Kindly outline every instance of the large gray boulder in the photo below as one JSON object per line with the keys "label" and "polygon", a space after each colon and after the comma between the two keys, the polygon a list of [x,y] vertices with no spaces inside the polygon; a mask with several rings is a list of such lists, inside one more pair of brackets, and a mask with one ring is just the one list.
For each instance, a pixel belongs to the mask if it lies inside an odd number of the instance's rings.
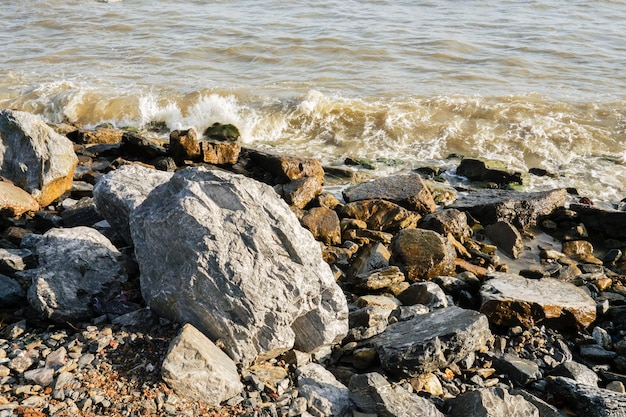
{"label": "large gray boulder", "polygon": [[383,333],[371,339],[371,342],[378,352],[382,368],[397,375],[417,376],[424,373],[431,372],[463,359],[467,355],[484,347],[494,339],[485,316],[475,311],[462,309],[457,307],[448,307],[426,314],[417,316],[408,320],[389,325]]}
{"label": "large gray boulder", "polygon": [[106,237],[96,230],[88,227],[78,227],[66,229],[51,229],[43,235],[27,235],[22,242],[23,246],[27,246],[37,255],[39,262],[38,268],[23,272],[23,277],[33,280],[28,292],[28,299],[32,307],[48,318],[61,322],[83,320],[95,315],[91,305],[93,297],[101,293],[110,293],[127,279],[123,256]]}
{"label": "large gray boulder", "polygon": [[501,388],[483,388],[474,391],[470,391],[453,399],[449,400],[450,409],[449,416],[454,417],[540,417],[538,408],[520,395],[512,395],[507,391]]}
{"label": "large gray boulder", "polygon": [[193,400],[202,401],[217,407],[221,402],[238,394],[243,391],[243,385],[240,381],[236,365],[233,361],[210,340],[190,324],[186,324],[171,342],[166,356],[162,365],[162,373],[163,379],[177,394]]}
{"label": "large gray boulder", "polygon": [[31,194],[42,207],[49,204],[71,188],[74,173],[78,160],[71,141],[65,137],[58,134],[38,117],[29,113],[3,109],[0,113],[0,175],[8,178],[18,186]]}
{"label": "large gray boulder", "polygon": [[189,322],[213,340],[221,340],[227,353],[237,362],[247,364],[256,359],[270,358],[294,347],[303,351],[311,352],[341,340],[348,332],[348,312],[346,299],[335,281],[328,265],[322,260],[320,247],[309,232],[301,227],[295,215],[271,187],[242,176],[222,171],[212,171],[202,168],[189,168],[176,173],[170,181],[154,189],[140,206],[131,212],[130,223],[135,250],[141,273],[140,278],[143,298],[156,313],[181,323]]}
{"label": "large gray boulder", "polygon": [[432,402],[415,394],[408,391],[401,386],[390,383],[385,377],[378,373],[373,372],[365,374],[355,374],[350,380],[349,386],[351,399],[362,412],[376,414],[381,417],[406,417],[417,416],[444,417],[444,414],[439,411]]}
{"label": "large gray boulder", "polygon": [[95,186],[93,192],[93,198],[98,210],[109,223],[127,243],[132,244],[129,223],[130,212],[140,205],[155,187],[166,182],[172,177],[173,173],[155,170],[136,164],[124,165],[102,177]]}

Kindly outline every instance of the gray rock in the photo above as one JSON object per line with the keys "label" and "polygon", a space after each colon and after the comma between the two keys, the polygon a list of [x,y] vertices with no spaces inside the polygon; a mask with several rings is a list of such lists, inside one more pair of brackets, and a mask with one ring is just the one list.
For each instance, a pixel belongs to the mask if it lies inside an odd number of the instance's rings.
{"label": "gray rock", "polygon": [[507,391],[500,388],[482,388],[477,390],[468,392],[448,401],[450,408],[449,417],[540,417],[539,411],[536,407],[521,396],[517,395],[510,395]]}
{"label": "gray rock", "polygon": [[1,110],[0,115],[0,175],[8,178],[18,186],[31,194],[41,206],[46,206],[71,188],[74,173],[78,160],[74,152],[72,142],[67,138],[56,133],[37,116],[24,112],[8,110]]}
{"label": "gray rock", "polygon": [[172,177],[172,173],[154,170],[135,164],[122,166],[116,170],[110,172],[101,178],[94,188],[93,197],[98,210],[109,223],[124,239],[127,243],[132,244],[132,239],[129,226],[129,220],[130,212],[140,205],[154,188],[166,182]]}
{"label": "gray rock", "polygon": [[520,386],[524,386],[531,382],[542,378],[542,374],[541,371],[536,363],[532,361],[524,359],[512,354],[492,355],[493,366],[497,371],[507,374],[514,383]]}
{"label": "gray rock", "polygon": [[44,387],[49,385],[53,382],[54,378],[54,370],[49,368],[39,368],[24,372],[23,376],[27,380],[33,381],[36,384]]}
{"label": "gray rock", "polygon": [[626,395],[608,390],[599,388],[584,384],[579,383],[571,379],[560,376],[548,379],[548,391],[564,399],[567,403],[579,416],[594,417],[626,417]]}
{"label": "gray rock", "polygon": [[187,323],[172,341],[162,365],[162,378],[177,394],[193,400],[203,401],[211,405],[217,406],[223,401],[241,393],[244,387],[240,381],[235,363],[209,339],[191,325]]}
{"label": "gray rock", "polygon": [[485,235],[502,251],[512,258],[517,259],[524,248],[524,246],[521,235],[515,227],[507,221],[500,221],[486,226],[484,230]]}
{"label": "gray rock", "polygon": [[389,325],[383,333],[371,339],[372,345],[377,349],[383,369],[401,375],[415,376],[424,373],[433,371],[462,359],[467,355],[482,348],[493,339],[486,316],[475,311],[462,309],[457,307],[447,307],[428,314],[420,315],[408,320]]}
{"label": "gray rock", "polygon": [[599,379],[598,375],[593,370],[582,364],[570,360],[563,363],[550,372],[550,375],[555,376],[562,376],[574,380],[579,383],[597,387]]}
{"label": "gray rock", "polygon": [[355,185],[350,187],[343,192],[344,199],[348,202],[364,200],[381,199],[393,202],[413,211],[420,213],[431,213],[435,211],[436,205],[430,191],[419,174],[409,174],[392,176],[376,179],[372,181]]}
{"label": "gray rock", "polygon": [[335,281],[329,266],[322,259],[319,245],[299,223],[292,211],[269,186],[239,175],[200,168],[189,168],[176,173],[169,182],[156,188],[141,205],[131,213],[130,225],[141,276],[142,295],[152,310],[158,314],[181,323],[189,322],[213,340],[221,339],[228,354],[237,362],[248,363],[256,359],[270,358],[294,347],[303,351],[310,352],[341,340],[348,332],[348,313],[346,299]]}
{"label": "gray rock", "polygon": [[343,416],[350,412],[355,407],[350,398],[350,393],[349,389],[335,378],[332,373],[319,364],[312,363],[303,366],[296,369],[296,373],[299,396],[306,398],[309,404],[309,409],[312,408],[323,416]]}
{"label": "gray rock", "polygon": [[356,290],[363,291],[368,293],[385,289],[403,282],[406,279],[404,275],[397,266],[392,266],[370,271],[356,276],[353,281]]}
{"label": "gray rock", "polygon": [[496,325],[513,326],[520,325],[529,328],[536,324],[544,324],[549,327],[573,330],[587,327],[596,319],[596,302],[583,290],[572,284],[549,278],[535,280],[527,279],[515,274],[499,273],[489,273],[490,278],[481,288],[482,305],[480,311],[488,316],[490,321]]}
{"label": "gray rock", "polygon": [[456,252],[451,243],[445,238],[439,234],[430,230],[416,229],[404,229],[397,233],[394,237],[391,244],[391,250],[392,254],[391,263],[400,267],[405,273],[408,281],[413,282],[431,278],[438,275],[452,275],[455,271],[455,266]]}
{"label": "gray rock", "polygon": [[566,190],[562,189],[548,191],[536,192],[517,192],[506,190],[478,190],[460,196],[451,207],[467,212],[484,225],[492,224],[498,221],[508,221],[516,227],[523,229],[536,225],[537,219],[541,216],[550,214],[555,208],[564,206],[568,198]]}
{"label": "gray rock", "polygon": [[349,329],[348,339],[356,341],[367,339],[381,333],[387,328],[389,316],[391,315],[392,311],[387,308],[376,306],[369,306],[350,312],[349,317]]}
{"label": "gray rock", "polygon": [[490,160],[479,158],[464,158],[458,166],[456,171],[457,175],[464,176],[473,181],[491,182],[501,186],[508,184],[515,183],[523,185],[527,185],[530,179],[530,175],[526,172],[513,171],[508,168],[506,162],[495,160]]}
{"label": "gray rock", "polygon": [[22,240],[22,245],[31,245],[39,260],[38,268],[23,272],[24,276],[32,280],[32,284],[28,291],[28,300],[35,309],[47,317],[60,322],[81,320],[91,317],[94,312],[91,305],[92,298],[99,293],[113,291],[116,286],[126,281],[127,277],[124,266],[124,257],[111,243],[108,239],[94,229],[85,227],[66,229],[51,229],[43,235],[28,235]]}
{"label": "gray rock", "polygon": [[432,402],[415,394],[410,392],[398,385],[392,384],[388,381],[379,373],[366,373],[368,374],[354,375],[350,380],[349,386],[350,392],[350,397],[359,409],[366,413],[375,413],[381,417],[404,417],[419,416],[440,417],[444,416],[435,406]]}
{"label": "gray rock", "polygon": [[596,363],[609,363],[617,357],[617,353],[613,351],[607,350],[601,346],[595,343],[591,344],[581,345],[579,348],[581,356],[586,359]]}
{"label": "gray rock", "polygon": [[25,297],[25,293],[19,283],[13,279],[4,275],[0,274],[0,304],[4,307],[13,307],[17,306],[21,304]]}
{"label": "gray rock", "polygon": [[428,281],[429,282],[420,282],[411,284],[408,288],[400,293],[396,296],[403,304],[408,306],[410,305],[421,304],[433,308],[440,308],[448,306],[448,301],[444,292],[436,283]]}
{"label": "gray rock", "polygon": [[522,389],[515,389],[511,390],[511,395],[518,395],[522,397],[527,401],[532,404],[538,409],[540,417],[565,417],[565,414],[560,412],[557,408],[549,404],[543,400],[528,392]]}

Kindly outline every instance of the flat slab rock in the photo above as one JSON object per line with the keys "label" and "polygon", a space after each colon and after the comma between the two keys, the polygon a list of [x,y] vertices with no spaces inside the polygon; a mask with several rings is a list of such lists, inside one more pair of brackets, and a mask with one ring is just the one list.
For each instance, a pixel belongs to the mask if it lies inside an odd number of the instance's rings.
{"label": "flat slab rock", "polygon": [[574,330],[587,327],[596,319],[596,302],[583,290],[570,283],[565,282],[550,278],[536,280],[524,278],[518,275],[505,273],[489,273],[489,279],[481,288],[482,305],[480,311],[489,317],[490,322],[497,325],[508,326],[521,325],[528,328],[540,324],[559,329]]}
{"label": "flat slab rock", "polygon": [[563,377],[548,378],[548,389],[555,397],[567,402],[576,412],[578,416],[593,417],[626,417],[626,395],[605,389],[600,388],[579,383],[571,379]]}
{"label": "flat slab rock", "polygon": [[417,316],[408,320],[389,325],[383,333],[371,339],[370,343],[375,347],[378,352],[382,368],[397,375],[416,376],[439,369],[462,359],[470,353],[480,350],[493,339],[486,316],[475,311],[454,307],[448,307],[426,314]]}

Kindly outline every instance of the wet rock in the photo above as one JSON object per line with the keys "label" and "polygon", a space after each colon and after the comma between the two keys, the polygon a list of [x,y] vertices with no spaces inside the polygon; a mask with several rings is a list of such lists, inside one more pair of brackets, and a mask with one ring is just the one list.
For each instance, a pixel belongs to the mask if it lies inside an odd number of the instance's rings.
{"label": "wet rock", "polygon": [[[245,148],[245,156],[249,161],[247,168],[251,173],[254,178],[261,180],[272,185],[277,184],[283,184],[306,177],[315,177],[323,184],[324,172],[322,165],[318,160],[310,158],[301,158],[290,156],[273,154]],[[269,178],[265,175],[269,173]]]}
{"label": "wet rock", "polygon": [[405,273],[408,281],[413,282],[420,280],[428,279],[440,275],[449,275],[454,274],[456,253],[449,241],[434,231],[419,229],[404,229],[397,233],[394,237],[391,244],[391,250],[392,254],[391,263],[400,267]]}
{"label": "wet rock", "polygon": [[203,133],[204,137],[218,141],[233,142],[237,141],[241,136],[239,131],[237,127],[231,124],[224,124],[216,122],[207,128]]}
{"label": "wet rock", "polygon": [[309,404],[309,413],[322,416],[343,416],[350,412],[355,407],[350,398],[350,392],[348,388],[342,384],[327,370],[322,365],[312,363],[296,369],[296,373],[299,396],[306,398]]}
{"label": "wet rock", "polygon": [[189,129],[187,130],[175,130],[170,133],[170,138],[168,151],[168,155],[172,157],[178,166],[183,165],[185,160],[194,161],[199,161],[202,157],[202,151],[194,129]]}
{"label": "wet rock", "polygon": [[542,378],[542,373],[538,366],[535,362],[521,358],[516,355],[510,354],[492,355],[493,366],[497,371],[507,374],[512,381],[519,386],[524,386],[531,382]]}
{"label": "wet rock", "polygon": [[583,290],[571,284],[550,278],[535,280],[530,280],[514,274],[500,273],[489,273],[490,278],[481,289],[482,305],[479,310],[488,316],[491,323],[504,326],[511,326],[520,325],[529,328],[537,324],[544,324],[548,327],[571,330],[588,327],[596,318],[596,302]]}
{"label": "wet rock", "polygon": [[605,209],[594,206],[579,204],[571,204],[570,209],[576,213],[577,220],[583,223],[587,229],[594,237],[602,239],[609,239],[626,240],[626,211]]}
{"label": "wet rock", "polygon": [[580,416],[599,417],[622,417],[626,416],[626,396],[622,394],[584,384],[579,383],[571,379],[563,377],[548,378],[548,390],[557,398],[565,402]]}
{"label": "wet rock", "polygon": [[205,141],[200,143],[202,151],[202,160],[207,163],[217,165],[235,165],[238,161],[241,150],[241,146],[239,143],[229,142],[221,142]]}
{"label": "wet rock", "polygon": [[521,235],[517,229],[513,225],[506,221],[500,221],[493,224],[486,226],[484,230],[485,235],[500,249],[509,256],[514,259],[518,258],[521,252],[524,248],[524,246]]}
{"label": "wet rock", "polygon": [[17,281],[11,278],[4,275],[0,274],[0,305],[7,308],[19,306],[24,301],[25,295],[24,291]]}
{"label": "wet rock", "polygon": [[58,134],[44,123],[39,117],[28,113],[3,109],[0,113],[0,175],[5,177],[14,182],[20,188],[28,192],[36,199],[40,206],[46,206],[71,188],[74,173],[78,160],[74,152],[72,142],[65,137]]}
{"label": "wet rock", "polygon": [[483,388],[468,392],[448,401],[450,410],[449,417],[499,417],[503,416],[512,417],[540,417],[539,411],[536,407],[521,396],[517,395],[512,395],[507,391],[501,388]]}
{"label": "wet rock", "polygon": [[441,368],[460,360],[470,353],[482,349],[493,339],[486,316],[471,310],[466,310],[456,307],[448,307],[404,321],[389,325],[383,333],[371,339],[372,345],[378,350],[382,368],[395,374],[414,376]]}
{"label": "wet rock", "polygon": [[301,224],[312,233],[315,239],[329,245],[336,245],[341,244],[341,231],[339,218],[334,210],[322,207],[316,207],[308,211],[301,219]]}
{"label": "wet rock", "polygon": [[131,230],[141,274],[142,295],[153,311],[176,322],[189,322],[213,340],[222,339],[226,351],[236,362],[249,363],[255,359],[271,358],[293,347],[309,352],[333,343],[344,337],[348,330],[347,303],[328,266],[322,259],[319,245],[301,225],[289,208],[270,187],[239,175],[200,168],[189,168],[176,173],[169,182],[151,192],[144,202],[131,213]]}
{"label": "wet rock", "polygon": [[322,183],[318,177],[304,177],[285,184],[280,184],[275,187],[275,189],[285,200],[289,204],[298,208],[303,208],[313,200],[322,192]]}
{"label": "wet rock", "polygon": [[172,341],[162,366],[162,373],[163,379],[176,393],[189,399],[203,401],[215,406],[243,391],[243,385],[240,381],[235,363],[210,340],[190,324],[186,324]]}
{"label": "wet rock", "polygon": [[425,216],[420,223],[420,228],[432,230],[446,237],[450,232],[458,241],[463,242],[471,236],[471,230],[467,222],[467,216],[464,212],[454,209],[445,209]]}
{"label": "wet rock", "polygon": [[344,199],[348,202],[379,199],[390,201],[413,211],[424,214],[435,212],[436,205],[428,188],[419,174],[409,174],[407,175],[399,175],[381,178],[368,182],[351,186],[343,192]]}
{"label": "wet rock", "polygon": [[132,244],[132,239],[129,227],[129,220],[130,212],[140,205],[154,188],[168,181],[174,174],[146,168],[136,164],[123,166],[110,172],[99,180],[94,189],[94,201],[100,213],[116,230],[124,239],[127,243]]}
{"label": "wet rock", "polygon": [[46,317],[60,322],[81,320],[92,317],[94,311],[91,304],[93,297],[100,293],[112,291],[127,279],[123,256],[111,243],[108,239],[94,229],[83,227],[64,229],[52,229],[43,235],[28,235],[22,243],[33,250],[39,261],[38,268],[23,272],[24,277],[31,279],[32,284],[28,291],[28,298],[30,305]]}
{"label": "wet rock", "polygon": [[538,220],[543,216],[548,216],[555,208],[564,206],[568,198],[567,191],[563,189],[550,190],[552,191],[534,192],[517,192],[505,190],[480,190],[461,195],[451,207],[468,213],[484,225],[488,225],[501,221],[508,221],[516,227],[522,229],[536,225]]}
{"label": "wet rock", "polygon": [[419,214],[408,210],[394,203],[383,200],[362,200],[347,204],[341,209],[339,213],[341,217],[347,217],[359,220],[365,221],[368,229],[392,232],[407,228],[415,228],[421,218]]}
{"label": "wet rock", "polygon": [[442,308],[448,306],[448,301],[444,292],[435,282],[419,282],[411,284],[408,288],[397,295],[397,298],[406,306],[418,304],[426,305],[431,308]]}
{"label": "wet rock", "polygon": [[506,163],[502,161],[470,158],[464,158],[458,166],[456,171],[457,175],[464,176],[473,181],[489,182],[497,184],[501,186],[514,183],[524,185],[528,184],[530,177],[528,173],[522,172],[517,172],[509,170]]}
{"label": "wet rock", "polygon": [[586,366],[577,362],[569,360],[559,365],[549,373],[553,376],[562,376],[574,380],[579,383],[597,387],[598,385],[599,378],[595,372]]}
{"label": "wet rock", "polygon": [[25,213],[39,211],[39,204],[30,194],[8,181],[4,181],[0,176],[0,215],[8,217],[20,216]]}
{"label": "wet rock", "polygon": [[398,385],[392,384],[379,373],[366,373],[368,374],[354,375],[350,380],[349,388],[350,390],[350,397],[361,412],[378,414],[380,417],[421,416],[443,417],[443,415],[435,406],[432,402],[415,394],[410,392]]}
{"label": "wet rock", "polygon": [[138,159],[145,162],[157,158],[166,156],[167,153],[164,147],[152,140],[134,132],[125,131],[122,136],[122,142],[121,151],[122,153],[132,155]]}

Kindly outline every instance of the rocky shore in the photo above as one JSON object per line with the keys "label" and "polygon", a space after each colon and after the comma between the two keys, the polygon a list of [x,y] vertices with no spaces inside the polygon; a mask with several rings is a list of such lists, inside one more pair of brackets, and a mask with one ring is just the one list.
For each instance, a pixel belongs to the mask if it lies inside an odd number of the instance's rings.
{"label": "rocky shore", "polygon": [[575,195],[575,190],[524,191],[530,173],[512,172],[499,162],[459,157],[456,173],[469,179],[466,186],[453,188],[436,169],[424,167],[410,173],[380,178],[371,175],[369,160],[348,159],[344,165],[326,166],[315,160],[243,147],[235,126],[215,124],[200,135],[192,130],[170,132],[167,142],[150,133],[102,126],[92,131],[69,125],[49,125],[28,113],[4,110],[0,114],[0,416],[124,416],[486,416],[626,416],[626,212],[594,205],[592,199]]}

